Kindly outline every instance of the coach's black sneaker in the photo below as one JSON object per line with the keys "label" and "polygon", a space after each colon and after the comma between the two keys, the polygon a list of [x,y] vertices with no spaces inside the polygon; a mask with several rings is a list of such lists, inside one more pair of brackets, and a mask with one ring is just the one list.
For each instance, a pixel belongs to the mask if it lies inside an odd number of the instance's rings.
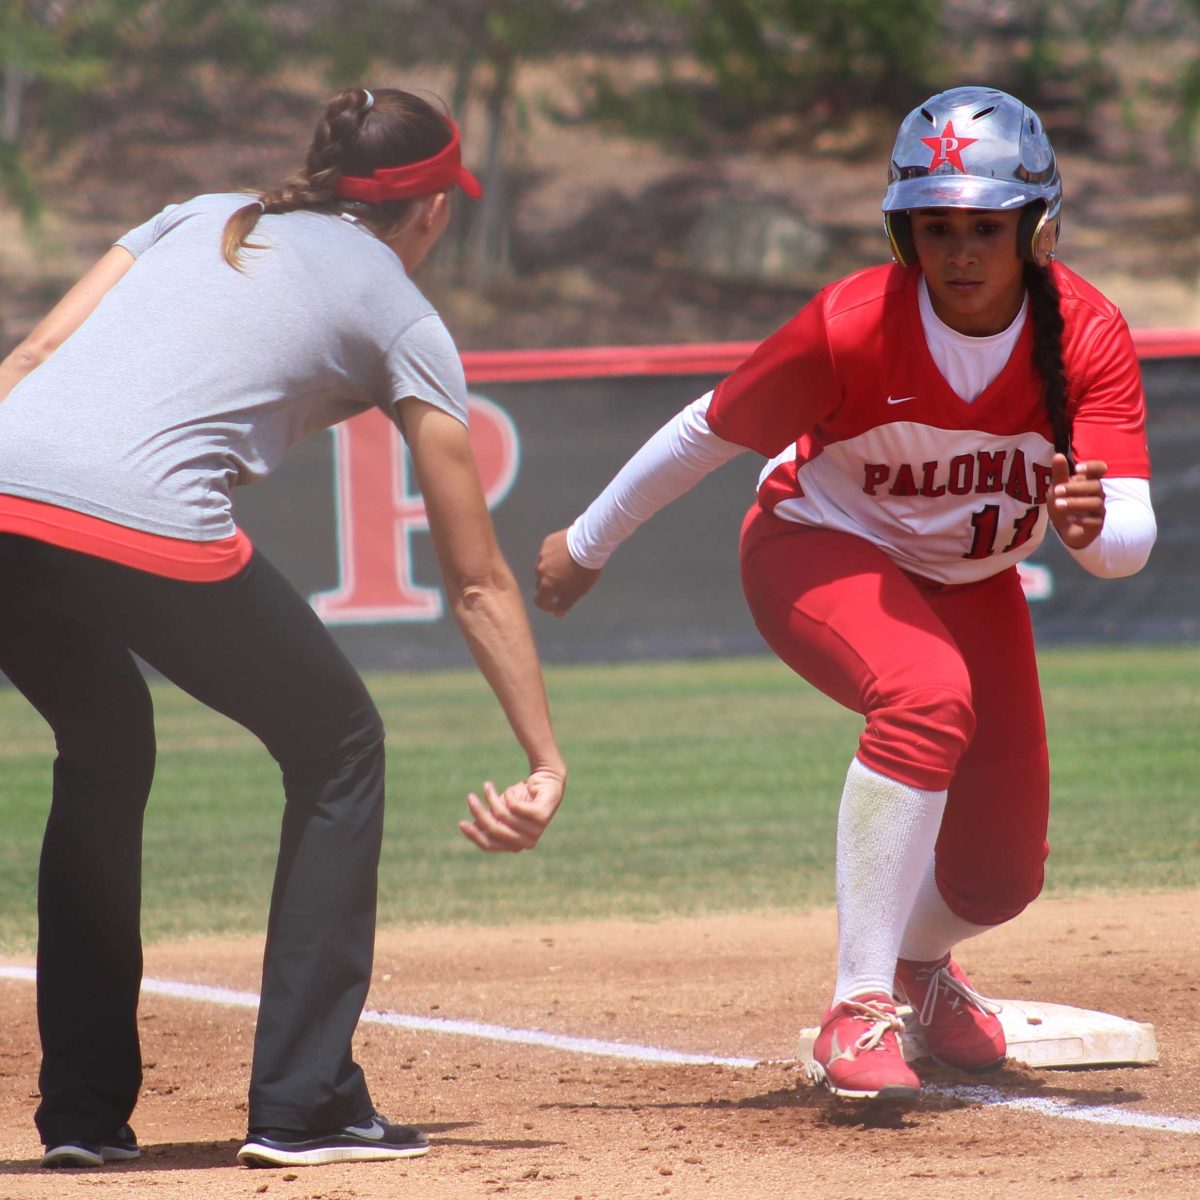
{"label": "coach's black sneaker", "polygon": [[238,1162],[249,1167],[301,1166],[350,1161],[367,1161],[416,1157],[428,1153],[429,1144],[424,1134],[414,1127],[389,1123],[385,1117],[375,1114],[364,1124],[350,1126],[325,1134],[279,1129],[251,1130],[237,1155]]}
{"label": "coach's black sneaker", "polygon": [[109,1162],[137,1159],[141,1153],[134,1132],[127,1123],[111,1137],[99,1140],[84,1139],[64,1141],[47,1148],[41,1162],[42,1168],[66,1168],[99,1167]]}

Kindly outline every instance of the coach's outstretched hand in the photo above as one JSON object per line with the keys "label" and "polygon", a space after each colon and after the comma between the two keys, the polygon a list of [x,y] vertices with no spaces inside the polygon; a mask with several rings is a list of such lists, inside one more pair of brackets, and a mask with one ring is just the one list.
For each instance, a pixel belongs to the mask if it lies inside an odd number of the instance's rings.
{"label": "coach's outstretched hand", "polygon": [[483,799],[474,793],[469,793],[467,800],[473,819],[461,821],[459,827],[462,833],[481,850],[516,852],[534,847],[560,805],[565,789],[565,773],[546,768],[532,772],[527,780],[512,784],[502,793],[498,793],[491,781],[485,782]]}
{"label": "coach's outstretched hand", "polygon": [[574,561],[567,548],[566,529],[550,534],[544,539],[535,568],[536,583],[534,600],[537,607],[561,618],[596,582],[601,574],[601,570],[587,568]]}
{"label": "coach's outstretched hand", "polygon": [[1064,545],[1072,549],[1083,549],[1098,537],[1104,525],[1105,503],[1101,481],[1107,471],[1106,463],[1096,460],[1075,463],[1074,474],[1070,474],[1066,457],[1060,453],[1054,455],[1051,464],[1051,485],[1049,503],[1049,517]]}

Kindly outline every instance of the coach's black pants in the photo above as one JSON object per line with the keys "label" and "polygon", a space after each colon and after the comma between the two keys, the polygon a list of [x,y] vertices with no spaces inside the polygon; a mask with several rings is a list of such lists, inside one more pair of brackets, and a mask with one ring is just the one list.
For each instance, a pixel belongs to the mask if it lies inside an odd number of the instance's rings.
{"label": "coach's black pants", "polygon": [[369,1117],[372,1105],[361,1070],[351,1057],[351,1038],[364,1004],[372,963],[384,782],[383,730],[364,685],[308,605],[260,554],[231,580],[210,584],[181,583],[13,535],[0,534],[0,669],[49,722],[56,739],[53,792],[39,872],[38,1015],[43,1051],[37,1124],[45,1143],[109,1136],[132,1112],[142,1077],[136,1017],[142,962],[139,928],[142,819],[153,776],[155,748],[151,699],[131,650],[188,693],[257,734],[281,766],[286,804],[269,921],[249,1099],[249,1125],[319,1131]]}

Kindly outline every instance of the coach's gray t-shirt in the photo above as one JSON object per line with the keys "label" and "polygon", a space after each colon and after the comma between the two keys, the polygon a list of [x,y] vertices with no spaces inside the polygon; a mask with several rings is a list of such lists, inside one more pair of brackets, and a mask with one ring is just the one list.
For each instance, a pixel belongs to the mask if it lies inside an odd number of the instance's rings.
{"label": "coach's gray t-shirt", "polygon": [[466,422],[466,389],[459,355],[439,316],[410,280],[397,256],[362,226],[337,216],[304,212],[262,216],[248,241],[267,248],[246,251],[244,273],[229,267],[220,252],[226,218],[249,201],[245,195],[205,195],[165,210],[118,241],[138,259],[75,333],[0,403],[0,492],[57,505],[146,532],[201,542],[235,534],[230,490],[268,476],[298,439],[376,405],[396,419],[398,401],[415,396]]}

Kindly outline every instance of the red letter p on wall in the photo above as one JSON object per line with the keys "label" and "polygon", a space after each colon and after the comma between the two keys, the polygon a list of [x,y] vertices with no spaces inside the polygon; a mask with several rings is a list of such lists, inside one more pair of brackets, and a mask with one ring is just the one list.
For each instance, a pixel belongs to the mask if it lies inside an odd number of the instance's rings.
{"label": "red letter p on wall", "polygon": [[[336,526],[340,581],[338,588],[311,596],[313,608],[326,624],[437,621],[444,613],[442,589],[418,584],[413,573],[412,535],[429,529],[423,500],[416,489],[407,450],[400,433],[380,410],[372,410],[334,427]],[[490,400],[472,395],[468,400],[470,438],[488,506],[493,509],[509,491],[518,473],[519,441],[515,424],[504,410]]]}

